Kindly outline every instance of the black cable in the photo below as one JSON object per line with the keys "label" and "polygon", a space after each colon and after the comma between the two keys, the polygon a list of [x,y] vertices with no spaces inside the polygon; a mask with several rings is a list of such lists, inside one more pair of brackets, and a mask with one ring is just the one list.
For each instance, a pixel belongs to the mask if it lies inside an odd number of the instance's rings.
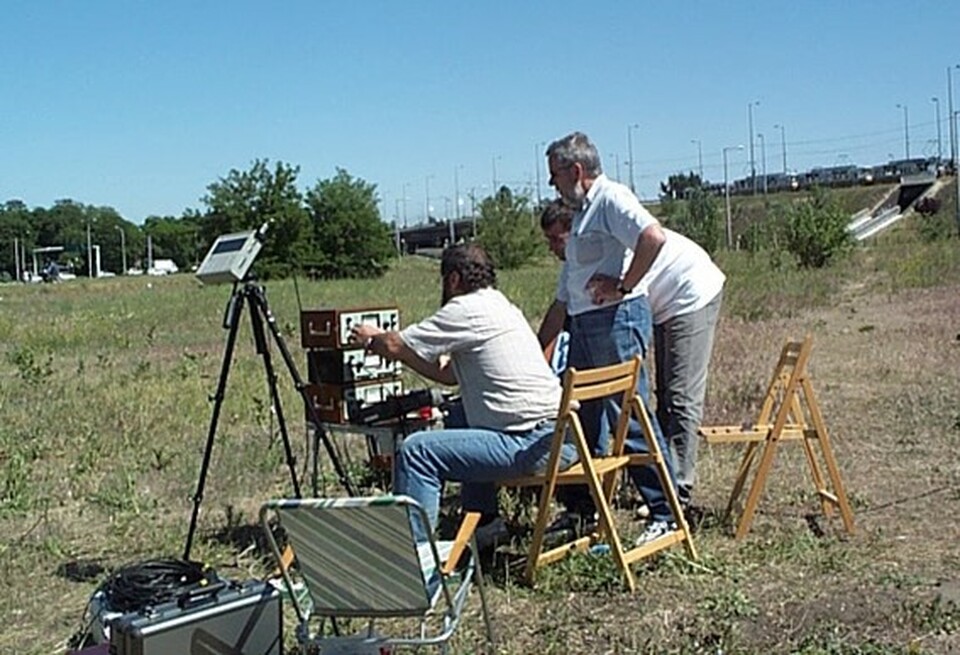
{"label": "black cable", "polygon": [[171,559],[147,560],[146,561],[126,566],[113,573],[101,586],[99,590],[103,592],[109,607],[113,610],[125,613],[139,611],[149,606],[177,599],[185,593],[208,584],[216,580],[216,575],[211,569],[199,562]]}

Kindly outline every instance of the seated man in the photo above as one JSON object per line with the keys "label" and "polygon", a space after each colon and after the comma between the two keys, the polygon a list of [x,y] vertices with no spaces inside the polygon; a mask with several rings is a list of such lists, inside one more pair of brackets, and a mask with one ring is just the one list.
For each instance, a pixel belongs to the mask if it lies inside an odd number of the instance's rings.
{"label": "seated man", "polygon": [[[435,314],[399,332],[386,332],[365,323],[354,328],[352,338],[371,351],[391,360],[399,360],[425,377],[441,383],[460,386],[465,426],[415,433],[403,441],[397,456],[394,492],[415,498],[424,507],[431,525],[413,524],[417,539],[426,540],[426,531],[436,528],[442,484],[446,481],[462,482],[461,499],[464,511],[478,511],[488,517],[496,515],[496,481],[542,471],[547,463],[561,392],[559,381],[544,358],[538,341],[522,312],[495,288],[496,272],[486,252],[475,243],[448,247],[441,258],[442,306]],[[567,467],[577,459],[574,446],[566,443],[560,467]]]}

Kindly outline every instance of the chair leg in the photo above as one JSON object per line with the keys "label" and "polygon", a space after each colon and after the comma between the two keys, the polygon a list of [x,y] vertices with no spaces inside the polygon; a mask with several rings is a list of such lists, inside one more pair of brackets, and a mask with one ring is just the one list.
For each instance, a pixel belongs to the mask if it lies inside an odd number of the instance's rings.
{"label": "chair leg", "polygon": [[765,444],[760,462],[745,504],[744,509],[737,526],[735,533],[735,539],[742,539],[749,530],[768,474],[771,467],[777,444],[776,440],[768,439]]}
{"label": "chair leg", "polygon": [[534,583],[538,561],[543,548],[547,524],[549,517],[550,503],[552,499],[555,487],[552,481],[549,481],[542,487],[538,512],[524,573],[525,580],[531,587]]}
{"label": "chair leg", "polygon": [[816,439],[805,436],[801,440],[814,486],[817,492],[819,502],[822,510],[825,516],[829,517],[833,517],[833,504],[823,495],[827,490],[822,472],[814,449],[812,443]]}
{"label": "chair leg", "polygon": [[756,454],[759,442],[751,442],[748,445],[741,460],[733,488],[729,497],[727,506],[725,512],[725,516],[728,520],[733,514],[735,506],[742,492],[751,468]]}
{"label": "chair leg", "polygon": [[487,641],[493,652],[496,650],[496,640],[490,616],[486,594],[485,581],[483,573],[478,550],[474,536],[470,537],[470,548],[475,566],[475,573],[478,591],[481,603],[481,611],[487,636]]}
{"label": "chair leg", "polygon": [[808,379],[804,378],[801,384],[808,402],[811,418],[818,436],[828,474],[831,480],[840,512],[846,531],[851,535],[854,531],[853,513],[846,495],[840,475],[838,466],[832,450],[830,439],[818,404],[813,394],[812,385]]}
{"label": "chair leg", "polygon": [[447,559],[443,564],[441,571],[443,575],[448,575],[455,570],[463,553],[473,538],[481,516],[479,512],[467,512],[464,516],[459,527],[452,547]]}

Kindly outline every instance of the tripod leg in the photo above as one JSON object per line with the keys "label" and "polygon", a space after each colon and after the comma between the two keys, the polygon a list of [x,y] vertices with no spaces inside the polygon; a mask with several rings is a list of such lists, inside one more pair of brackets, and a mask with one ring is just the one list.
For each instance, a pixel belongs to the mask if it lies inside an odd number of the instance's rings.
{"label": "tripod leg", "polygon": [[239,290],[235,288],[228,304],[223,326],[229,330],[226,342],[217,389],[213,397],[214,403],[196,491],[193,497],[193,508],[183,557],[184,561],[189,561],[192,543],[198,520],[199,510],[201,504],[219,417],[225,393],[231,363],[236,341],[239,319],[243,310],[244,299]]}
{"label": "tripod leg", "polygon": [[255,302],[258,309],[264,318],[298,392],[300,393],[318,438],[322,442],[343,487],[349,496],[356,496],[357,492],[349,477],[338,453],[315,409],[306,390],[306,385],[303,380],[276,324],[276,320],[270,311],[262,288],[254,286],[254,291],[250,297],[251,302]]}
{"label": "tripod leg", "polygon": [[273,367],[269,346],[266,341],[263,325],[263,320],[258,310],[259,306],[252,309],[250,313],[256,348],[262,359],[270,392],[272,404],[277,414],[278,424],[282,439],[287,464],[291,477],[295,498],[302,498],[296,470],[296,460],[292,450],[276,382],[277,377]]}

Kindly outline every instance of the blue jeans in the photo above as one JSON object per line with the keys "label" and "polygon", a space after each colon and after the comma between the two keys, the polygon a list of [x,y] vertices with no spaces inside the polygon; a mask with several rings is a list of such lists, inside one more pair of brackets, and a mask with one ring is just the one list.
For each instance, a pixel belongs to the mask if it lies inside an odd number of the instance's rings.
{"label": "blue jeans", "polygon": [[[506,432],[483,428],[468,427],[417,432],[404,440],[397,455],[394,492],[412,497],[424,508],[430,523],[429,528],[425,528],[416,514],[413,523],[414,535],[418,541],[427,541],[427,529],[432,532],[436,526],[443,483],[447,481],[461,482],[461,503],[464,511],[497,512],[496,482],[543,471],[548,462],[555,423],[549,419],[528,432]],[[578,459],[572,443],[565,443],[561,452],[561,469],[566,468]]]}
{"label": "blue jeans", "polygon": [[[580,369],[593,368],[626,361],[638,355],[646,359],[652,335],[652,315],[647,297],[643,296],[571,317],[571,336],[568,365]],[[619,415],[619,399],[607,398],[583,403],[579,413],[589,445],[597,452],[606,452],[610,432],[605,426],[616,426]],[[630,467],[629,474],[650,510],[652,520],[674,520],[654,466]],[[649,382],[647,368],[645,364],[641,369],[638,381],[637,391],[649,415],[672,482],[673,473],[668,449],[655,416],[649,409]],[[631,417],[625,448],[627,453],[647,453],[647,448],[640,424]]]}

